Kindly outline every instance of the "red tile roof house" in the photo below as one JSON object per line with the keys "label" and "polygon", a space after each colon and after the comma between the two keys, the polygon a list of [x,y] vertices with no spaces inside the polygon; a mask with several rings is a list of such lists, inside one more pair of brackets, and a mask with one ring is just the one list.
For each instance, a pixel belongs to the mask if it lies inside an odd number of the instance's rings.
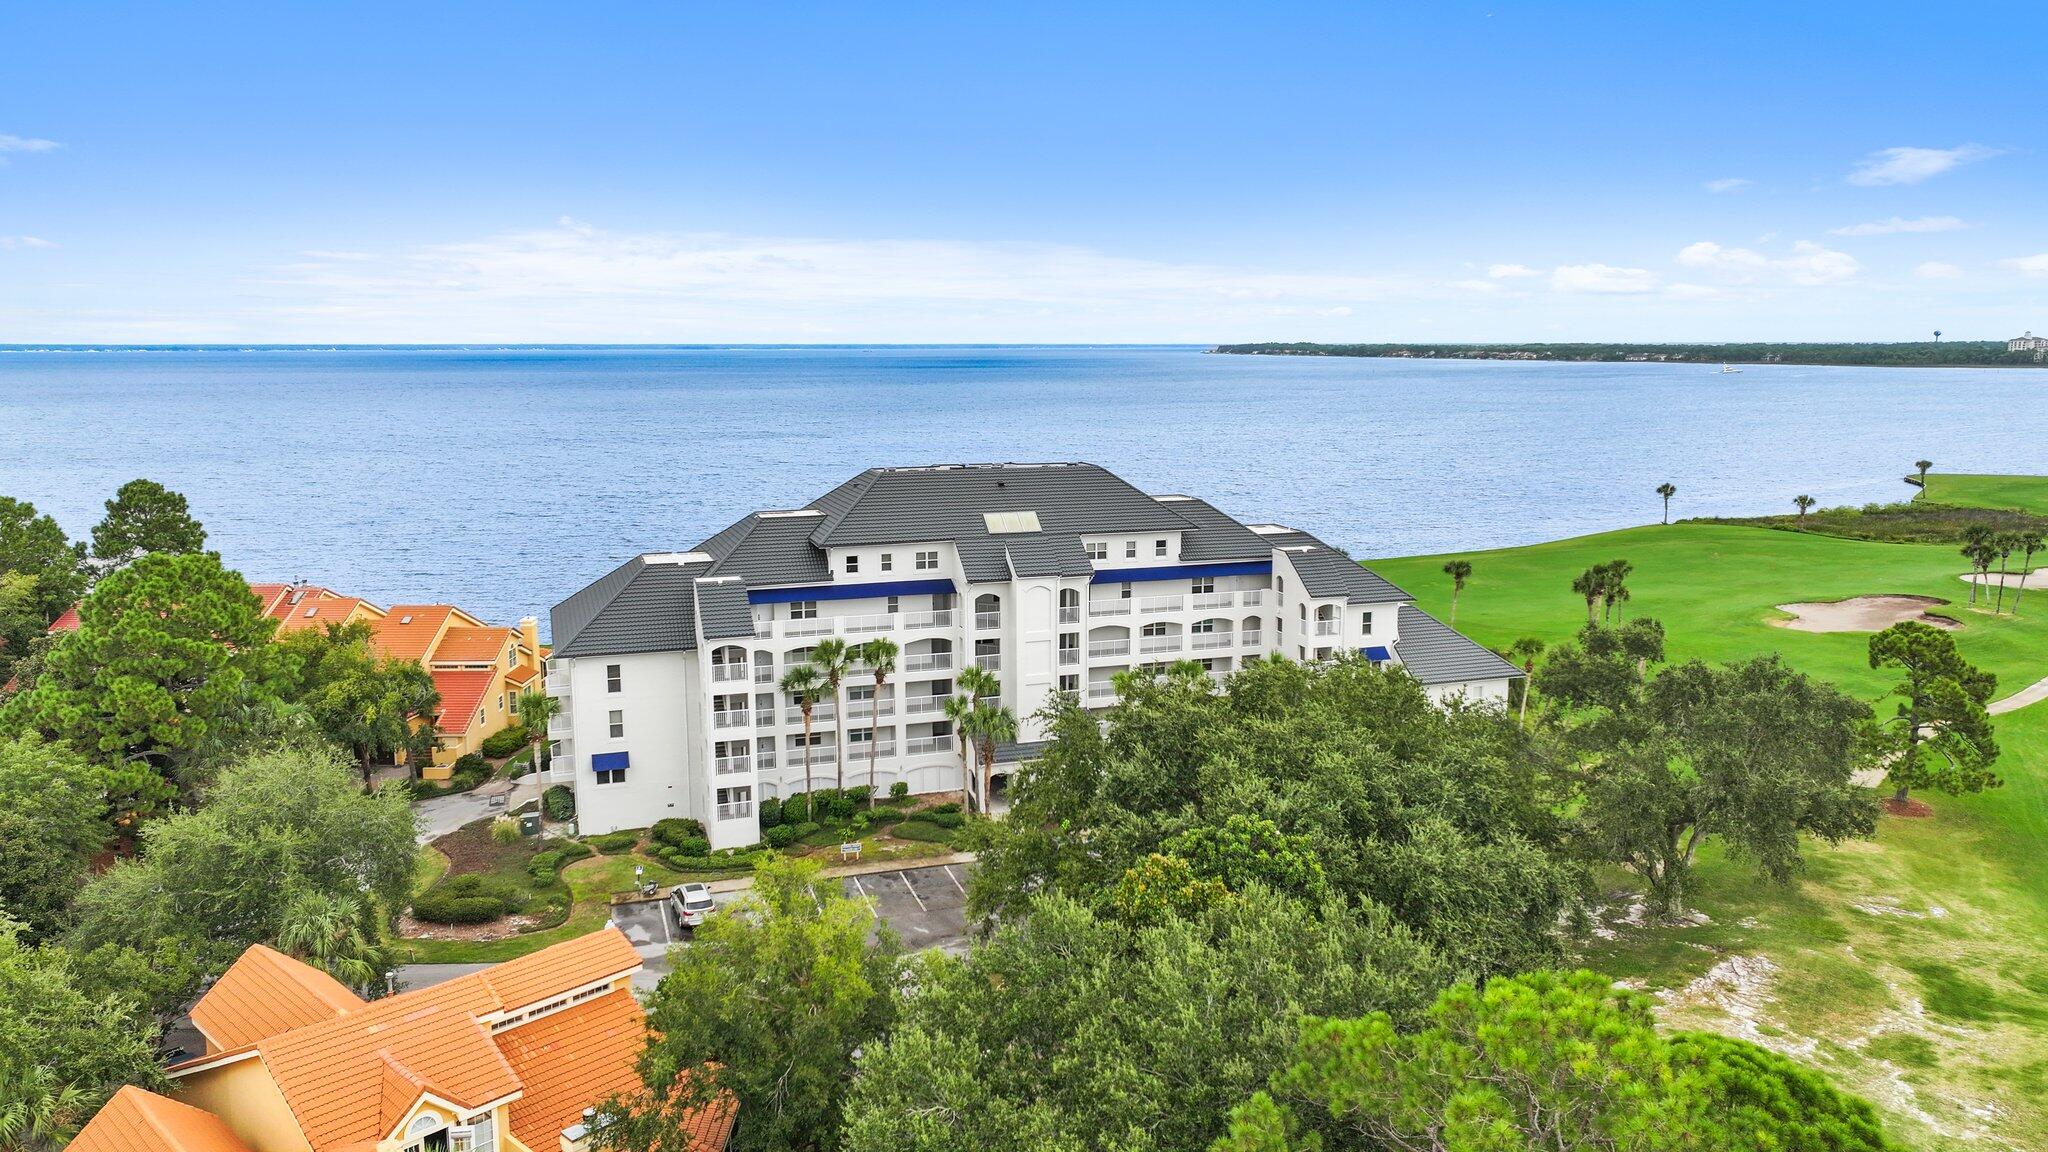
{"label": "red tile roof house", "polygon": [[[366,1003],[324,973],[261,945],[250,948],[196,1004],[191,1019],[208,1043],[205,1055],[171,1067],[172,1099],[126,1087],[97,1114],[70,1146],[74,1152],[584,1152],[586,1110],[607,1097],[640,1089],[635,1064],[647,1037],[645,1016],[629,985],[641,959],[619,931],[609,928],[430,987]],[[738,1108],[728,1096],[694,1111],[689,1152],[720,1152],[729,1144]]]}

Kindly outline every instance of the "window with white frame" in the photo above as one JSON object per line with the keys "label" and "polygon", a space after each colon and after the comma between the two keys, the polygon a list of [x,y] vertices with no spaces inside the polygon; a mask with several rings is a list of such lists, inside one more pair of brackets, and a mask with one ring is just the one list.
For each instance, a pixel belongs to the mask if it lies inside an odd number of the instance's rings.
{"label": "window with white frame", "polygon": [[805,620],[816,619],[818,612],[818,605],[816,601],[792,601],[789,606],[789,620]]}
{"label": "window with white frame", "polygon": [[1064,692],[1078,692],[1080,687],[1080,678],[1078,674],[1065,674],[1058,677],[1058,690]]}
{"label": "window with white frame", "polygon": [[614,663],[606,666],[607,692],[615,694],[622,691],[622,666]]}
{"label": "window with white frame", "polygon": [[1145,637],[1161,637],[1169,634],[1169,625],[1162,622],[1145,624],[1141,629],[1141,635]]}
{"label": "window with white frame", "polygon": [[623,738],[624,727],[622,710],[611,710],[608,716],[609,736],[613,739]]}
{"label": "window with white frame", "polygon": [[1132,598],[1132,584],[1128,582],[1124,582],[1119,585],[1119,598],[1127,600]]}
{"label": "window with white frame", "polygon": [[886,605],[885,609],[886,613],[893,615],[898,614],[900,610],[900,597],[893,595],[886,597]]}
{"label": "window with white frame", "polygon": [[1216,621],[1212,619],[1204,619],[1190,625],[1189,632],[1199,634],[1214,634]]}
{"label": "window with white frame", "polygon": [[1157,539],[1155,542],[1155,549],[1154,553],[1155,557],[1163,557],[1168,555],[1168,549],[1169,541],[1166,539]]}
{"label": "window with white frame", "polygon": [[1190,594],[1199,595],[1212,594],[1215,590],[1215,582],[1213,577],[1199,577],[1191,580]]}
{"label": "window with white frame", "polygon": [[1109,546],[1106,541],[1086,542],[1085,548],[1088,558],[1093,561],[1103,561],[1107,559]]}
{"label": "window with white frame", "polygon": [[1362,634],[1371,635],[1373,630],[1373,613],[1370,611],[1365,611],[1360,614]]}
{"label": "window with white frame", "polygon": [[893,554],[885,552],[880,554],[879,569],[882,572],[889,572],[893,571]]}
{"label": "window with white frame", "polygon": [[1134,559],[1137,555],[1138,544],[1135,540],[1125,541],[1125,550],[1124,554],[1126,559]]}
{"label": "window with white frame", "polygon": [[845,559],[845,572],[848,574],[858,574],[859,570],[859,563],[860,557],[856,554],[849,554]]}
{"label": "window with white frame", "polygon": [[623,767],[604,769],[597,769],[594,773],[597,784],[602,785],[620,784],[625,782],[627,770]]}
{"label": "window with white frame", "polygon": [[935,550],[930,551],[918,551],[915,555],[915,569],[920,571],[929,570],[936,570],[939,566],[939,553]]}

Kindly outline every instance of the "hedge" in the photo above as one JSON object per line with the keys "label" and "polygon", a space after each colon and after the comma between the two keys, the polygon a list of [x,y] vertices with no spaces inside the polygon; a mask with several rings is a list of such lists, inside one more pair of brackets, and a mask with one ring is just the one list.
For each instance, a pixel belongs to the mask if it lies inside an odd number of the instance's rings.
{"label": "hedge", "polygon": [[759,849],[736,849],[704,854],[691,854],[664,847],[655,850],[656,857],[678,871],[693,872],[748,872],[753,870],[759,862],[773,854]]}
{"label": "hedge", "polygon": [[639,843],[640,837],[638,831],[617,831],[615,832],[585,838],[585,844],[607,855],[615,855],[630,851]]}
{"label": "hedge", "polygon": [[688,846],[697,841],[705,841],[704,851],[708,851],[708,842],[703,824],[698,820],[686,818],[667,818],[655,822],[650,831],[652,839],[658,844],[680,848]]}
{"label": "hedge", "polygon": [[898,824],[890,833],[898,839],[922,842],[949,843],[953,834],[951,830],[922,819],[910,819]]}
{"label": "hedge", "polygon": [[471,924],[484,923],[523,909],[525,903],[516,890],[506,883],[479,874],[466,874],[445,879],[414,899],[413,908],[415,918],[428,922],[446,924]]}
{"label": "hedge", "polygon": [[958,810],[948,811],[933,810],[916,814],[915,819],[921,822],[927,822],[946,829],[957,829],[963,826],[966,817]]}
{"label": "hedge", "polygon": [[767,796],[759,801],[757,807],[757,814],[760,827],[765,830],[775,827],[781,823],[783,812],[781,799]]}
{"label": "hedge", "polygon": [[530,743],[530,736],[526,729],[515,724],[487,737],[480,746],[483,754],[494,759],[507,757]]}
{"label": "hedge", "polygon": [[575,797],[572,789],[565,785],[557,785],[547,787],[542,796],[542,811],[548,819],[556,821],[566,821],[574,818],[576,814]]}
{"label": "hedge", "polygon": [[909,783],[900,780],[891,784],[889,788],[889,796],[893,799],[900,799],[909,795]]}

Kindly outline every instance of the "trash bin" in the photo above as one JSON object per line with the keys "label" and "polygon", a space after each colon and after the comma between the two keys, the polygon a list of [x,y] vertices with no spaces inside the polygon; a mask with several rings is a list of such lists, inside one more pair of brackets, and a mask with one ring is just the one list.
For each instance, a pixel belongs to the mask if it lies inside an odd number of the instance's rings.
{"label": "trash bin", "polygon": [[541,830],[541,818],[539,812],[521,812],[519,816],[519,827],[521,835],[529,837],[538,835]]}

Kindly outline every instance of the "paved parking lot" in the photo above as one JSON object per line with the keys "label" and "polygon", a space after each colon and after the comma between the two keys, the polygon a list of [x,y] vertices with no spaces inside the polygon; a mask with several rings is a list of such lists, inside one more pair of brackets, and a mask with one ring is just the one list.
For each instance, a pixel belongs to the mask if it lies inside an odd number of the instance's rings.
{"label": "paved parking lot", "polygon": [[[864,903],[878,919],[890,925],[908,950],[939,948],[956,951],[965,946],[965,866],[948,864],[899,869],[843,878],[841,884],[848,897]],[[666,899],[618,905],[612,909],[612,920],[643,955],[657,954],[672,944],[688,943],[691,931],[677,923],[671,904]],[[722,909],[743,896],[744,892],[715,892],[714,901]]]}

